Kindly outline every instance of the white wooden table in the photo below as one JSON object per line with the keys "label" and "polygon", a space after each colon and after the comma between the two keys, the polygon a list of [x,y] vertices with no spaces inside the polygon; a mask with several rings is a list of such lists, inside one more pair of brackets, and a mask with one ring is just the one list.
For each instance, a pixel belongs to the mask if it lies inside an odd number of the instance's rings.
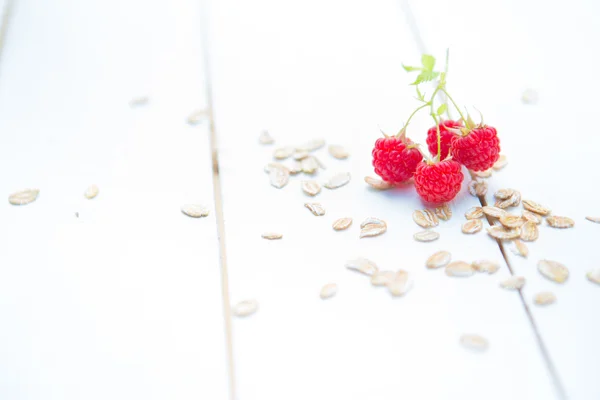
{"label": "white wooden table", "polygon": [[[2,0],[7,13],[0,61],[0,192],[4,197],[21,188],[36,187],[42,192],[36,202],[26,206],[0,205],[0,398],[8,400],[151,399],[370,399],[600,399],[599,287],[585,279],[585,272],[595,267],[600,226],[585,220],[586,215],[600,215],[597,202],[600,173],[595,161],[600,137],[595,131],[596,102],[600,5],[592,0],[574,0],[568,3],[532,1],[307,1],[296,3],[270,1],[148,1]],[[465,211],[480,202],[463,190],[451,206],[455,216],[438,228],[442,238],[432,243],[416,243],[411,237],[418,229],[410,214],[423,206],[413,190],[373,191],[361,179],[373,174],[369,152],[380,131],[396,132],[415,103],[400,64],[414,62],[426,50],[441,58],[446,47],[451,47],[450,89],[463,104],[477,107],[498,130],[510,165],[489,179],[488,203],[495,188],[511,187],[577,221],[574,229],[560,232],[544,225],[526,260],[505,252],[483,232],[469,237],[459,233]],[[274,146],[260,146],[256,138],[268,128],[280,146],[322,137],[351,151],[349,160],[334,160],[323,149],[317,153],[328,168],[317,175],[319,181],[336,171],[349,171],[353,178],[348,186],[317,195],[328,213],[315,218],[302,206],[309,198],[300,191],[300,176],[280,190],[271,187],[262,169],[270,161]],[[344,267],[345,261],[360,256],[371,258],[383,269],[406,268],[414,277],[416,287],[403,298],[395,298]],[[457,279],[424,267],[425,258],[439,249],[450,250],[456,260],[492,259],[503,266],[496,274]],[[544,279],[536,270],[537,261],[546,257],[568,265],[572,275],[563,286]],[[375,239],[358,239],[358,224],[369,215],[387,220],[389,232]],[[489,351],[479,354],[466,351],[457,341],[462,333],[479,333],[491,341]],[[257,298],[260,311],[245,319],[231,317],[230,303]],[[208,218],[190,219],[179,211],[184,203],[205,203],[211,212]],[[522,292],[502,290],[497,283],[513,273],[528,279]],[[555,292],[558,303],[544,308],[533,305],[532,296],[543,289]],[[198,109],[213,110],[210,119],[193,127],[186,123],[187,115]],[[423,119],[413,122],[409,136],[422,143],[429,121]],[[349,231],[333,232],[331,222],[346,215],[355,219]],[[337,282],[339,294],[323,302],[317,293],[328,282]],[[525,106],[519,99],[526,87],[538,90],[539,103]],[[101,189],[97,199],[86,200],[82,192],[93,182]],[[267,230],[284,233],[282,241],[265,241],[260,235]],[[131,108],[130,98],[149,95],[149,104]]]}

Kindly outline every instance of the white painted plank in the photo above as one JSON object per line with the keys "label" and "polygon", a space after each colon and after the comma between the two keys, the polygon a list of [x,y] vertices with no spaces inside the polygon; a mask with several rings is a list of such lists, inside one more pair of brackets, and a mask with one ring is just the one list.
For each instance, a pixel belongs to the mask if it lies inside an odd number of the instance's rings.
{"label": "white painted plank", "polygon": [[[377,124],[389,131],[397,129],[414,104],[400,63],[420,57],[397,4],[393,2],[365,4],[342,2],[305,2],[295,5],[266,1],[251,2],[220,1],[211,3],[214,82],[229,269],[232,302],[254,298],[261,304],[256,316],[234,320],[234,347],[238,396],[239,400],[329,398],[360,399],[432,398],[439,399],[499,399],[554,398],[554,392],[528,320],[517,296],[498,288],[498,281],[509,275],[506,267],[493,276],[478,275],[468,279],[448,278],[443,271],[426,271],[424,261],[434,250],[449,249],[457,259],[472,260],[480,258],[502,259],[496,244],[481,233],[469,238],[460,233],[463,212],[478,201],[463,192],[453,206],[455,218],[440,225],[441,240],[430,244],[416,243],[411,236],[420,229],[411,220],[412,211],[423,206],[410,188],[382,193],[368,189],[361,178],[372,173],[370,151],[378,133]],[[280,190],[271,187],[262,167],[270,161],[274,146],[260,147],[257,137],[263,128],[269,128],[279,145],[296,144],[319,136],[348,147],[352,156],[346,161],[333,160],[323,149],[317,153],[329,169],[316,178],[320,181],[335,171],[351,171],[352,183],[333,192],[326,189],[313,200],[324,204],[327,214],[316,218],[302,204],[312,200],[300,192],[300,177],[293,177],[288,186]],[[403,298],[393,299],[384,289],[371,287],[368,279],[345,269],[344,262],[360,255],[373,259],[383,269],[406,269],[415,275],[415,288]],[[358,240],[360,222],[369,215],[386,219],[390,230],[381,237]],[[479,333],[490,339],[491,347],[486,354],[471,354],[457,344],[461,333]],[[319,298],[320,288],[329,281],[340,285],[337,296],[324,302]],[[346,215],[354,218],[353,226],[346,232],[333,232],[331,222]],[[409,134],[422,142],[429,123],[420,119]],[[282,241],[260,239],[264,231],[282,232]]]}
{"label": "white painted plank", "polygon": [[[596,163],[596,149],[600,147],[600,138],[594,132],[596,109],[596,98],[600,85],[597,79],[582,78],[578,72],[598,65],[600,55],[595,40],[600,32],[593,20],[600,10],[598,3],[589,1],[572,1],[567,5],[550,2],[482,2],[463,0],[448,4],[432,1],[414,2],[413,7],[425,41],[440,55],[445,46],[452,47],[451,89],[464,104],[475,105],[484,112],[487,123],[497,126],[502,142],[502,148],[509,158],[509,165],[490,179],[491,191],[505,186],[521,189],[523,197],[548,205],[556,215],[566,215],[576,220],[576,228],[568,231],[555,230],[544,225],[540,229],[540,240],[529,245],[531,255],[525,260],[508,252],[510,262],[517,274],[525,276],[528,281],[523,292],[569,398],[578,399],[595,399],[600,397],[600,389],[595,382],[595,372],[600,369],[600,326],[593,316],[600,301],[600,288],[587,280],[584,273],[598,266],[594,252],[600,227],[585,220],[585,216],[599,214],[597,205],[599,173]],[[544,279],[537,271],[537,261],[545,258],[560,261],[570,268],[571,276],[563,286]],[[544,289],[554,292],[559,300],[555,305],[541,308],[533,304],[533,296]],[[519,99],[525,88],[533,88],[540,94],[537,105],[525,105]],[[469,25],[453,23],[457,18],[469,20]]]}
{"label": "white painted plank", "polygon": [[[0,398],[7,399],[223,399],[228,398],[218,253],[207,126],[191,127],[185,122],[189,112],[204,106],[198,6],[195,1],[181,1],[173,8],[162,2],[122,2],[34,1],[22,0],[16,5],[0,65],[0,133],[0,192],[5,199],[0,207],[0,321]],[[12,192],[25,187],[38,187],[41,191],[36,203],[20,207],[10,206],[5,198]],[[184,217],[179,208],[185,203],[205,202],[212,214],[200,220]],[[127,104],[133,96],[150,95],[149,105],[132,109]],[[95,200],[86,200],[82,194],[88,185],[96,183],[101,192]]]}

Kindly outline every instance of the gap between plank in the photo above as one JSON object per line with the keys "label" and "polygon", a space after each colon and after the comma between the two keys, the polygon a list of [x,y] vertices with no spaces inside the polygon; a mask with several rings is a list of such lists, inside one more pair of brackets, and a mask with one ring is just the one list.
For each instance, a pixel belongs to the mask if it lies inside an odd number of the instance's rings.
{"label": "gap between plank", "polygon": [[[538,327],[523,294],[522,289],[518,289],[519,296],[527,317],[534,332],[535,337],[553,382],[558,395],[559,399],[566,400],[567,396],[557,371],[551,358],[548,350],[542,338]],[[400,0],[401,9],[405,16],[407,24],[415,40],[417,47],[422,54],[428,54],[427,49],[422,38],[413,13],[408,0]],[[496,240],[500,251],[510,274],[514,276],[514,271],[507,255],[506,250],[502,241]],[[487,202],[484,196],[477,196],[482,207],[487,206]],[[494,225],[492,220],[486,216],[486,220],[490,226]],[[475,179],[471,171],[469,171],[472,179]],[[439,97],[443,100],[441,93]]]}
{"label": "gap between plank", "polygon": [[207,103],[207,111],[209,127],[209,138],[212,162],[213,182],[213,188],[219,247],[223,309],[229,381],[229,399],[236,400],[235,369],[234,365],[233,346],[232,321],[227,260],[225,228],[223,208],[222,189],[219,167],[217,134],[214,113],[213,92],[209,45],[209,13],[208,0],[201,0],[201,30],[203,59],[205,82],[205,95]]}

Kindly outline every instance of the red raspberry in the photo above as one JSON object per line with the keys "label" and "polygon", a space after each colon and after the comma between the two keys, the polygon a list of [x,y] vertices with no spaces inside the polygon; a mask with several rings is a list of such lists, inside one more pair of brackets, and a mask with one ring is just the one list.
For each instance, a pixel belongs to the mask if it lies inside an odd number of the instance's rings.
{"label": "red raspberry", "polygon": [[483,171],[492,167],[499,157],[500,147],[496,129],[490,126],[484,125],[472,129],[467,135],[453,137],[451,144],[451,150],[452,158],[465,166],[469,169],[475,171]]}
{"label": "red raspberry", "polygon": [[453,200],[460,190],[464,177],[461,170],[461,165],[455,161],[451,159],[431,164],[424,162],[419,163],[414,176],[415,180],[415,186],[418,194],[424,201],[432,203],[443,203]]}
{"label": "red raspberry", "polygon": [[[451,144],[451,139],[457,135],[445,128],[453,128],[459,128],[463,126],[462,122],[449,120],[439,122],[440,135],[441,137],[441,156],[440,160],[444,160],[448,155]],[[427,135],[426,141],[429,151],[433,157],[437,156],[438,151],[437,138],[437,129],[435,125],[428,130]]]}
{"label": "red raspberry", "polygon": [[400,183],[408,180],[413,176],[418,163],[422,160],[423,156],[417,148],[408,148],[412,143],[410,139],[394,137],[378,138],[372,151],[373,161],[373,165],[375,168],[375,173],[380,176],[383,180],[392,183]]}

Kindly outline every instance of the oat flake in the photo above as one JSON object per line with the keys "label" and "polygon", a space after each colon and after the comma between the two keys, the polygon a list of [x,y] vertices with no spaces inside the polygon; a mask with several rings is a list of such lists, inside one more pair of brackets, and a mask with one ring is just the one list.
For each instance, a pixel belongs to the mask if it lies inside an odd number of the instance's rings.
{"label": "oat flake", "polygon": [[548,305],[552,304],[556,302],[556,297],[552,292],[546,291],[545,292],[541,292],[535,295],[534,298],[534,303],[537,305]]}
{"label": "oat flake", "polygon": [[370,276],[379,271],[377,265],[372,261],[368,259],[364,258],[358,258],[353,260],[347,261],[345,265],[348,269],[354,270],[366,275]]}
{"label": "oat flake", "polygon": [[84,193],[84,196],[88,199],[92,199],[96,197],[97,196],[99,192],[99,188],[95,185],[90,185],[92,186],[88,187]]}
{"label": "oat flake", "polygon": [[258,307],[258,302],[255,300],[246,300],[238,303],[232,308],[232,312],[235,316],[240,317],[245,317],[253,314],[257,311]]}
{"label": "oat flake", "polygon": [[301,163],[302,172],[306,173],[307,174],[312,175],[316,173],[319,167],[319,165],[317,161],[314,157],[310,156],[302,160]]}
{"label": "oat flake", "polygon": [[439,219],[446,221],[450,219],[452,216],[452,212],[448,204],[445,204],[441,206],[436,208],[435,209],[435,213]]}
{"label": "oat flake", "polygon": [[592,222],[596,223],[600,223],[600,217],[587,216],[586,219]]}
{"label": "oat flake", "polygon": [[460,338],[460,344],[467,349],[478,352],[482,352],[486,351],[489,347],[489,342],[483,337],[479,335],[471,334],[463,334]]}
{"label": "oat flake", "polygon": [[387,228],[387,224],[382,220],[372,217],[370,217],[361,223],[361,229],[360,238],[377,236],[382,234],[386,232]]}
{"label": "oat flake", "polygon": [[530,200],[522,200],[523,207],[527,210],[535,213],[540,215],[544,215],[545,216],[549,214],[551,210],[550,209],[543,206],[542,205]]}
{"label": "oat flake", "polygon": [[269,233],[264,233],[260,236],[262,236],[262,238],[269,240],[277,240],[282,238],[283,236],[283,235],[279,233],[267,232]]}
{"label": "oat flake", "polygon": [[524,210],[522,212],[522,216],[525,220],[530,221],[536,224],[537,225],[541,224],[542,220],[541,216],[530,211]]}
{"label": "oat flake", "polygon": [[499,200],[505,200],[510,198],[514,193],[515,192],[514,189],[499,189],[494,193],[494,197]]}
{"label": "oat flake", "polygon": [[346,229],[351,225],[353,221],[352,218],[340,218],[335,221],[332,225],[333,229],[337,231],[345,230]]}
{"label": "oat flake", "polygon": [[340,173],[336,174],[331,177],[330,177],[328,181],[324,183],[324,186],[329,189],[335,189],[343,186],[349,183],[351,177],[349,172],[345,172],[344,173]]}
{"label": "oat flake", "polygon": [[592,282],[600,285],[600,268],[596,268],[586,273],[586,276],[588,280]]}
{"label": "oat flake", "polygon": [[522,257],[527,258],[528,256],[529,251],[527,246],[523,241],[516,239],[518,240],[514,240],[514,247],[510,249],[514,254]]}
{"label": "oat flake", "polygon": [[563,283],[568,279],[569,273],[568,269],[564,265],[560,263],[555,261],[546,260],[542,260],[537,263],[538,270],[542,275],[551,280],[558,283]]}
{"label": "oat flake", "polygon": [[468,234],[473,234],[481,231],[483,227],[483,222],[479,219],[472,219],[470,220],[469,220],[463,224],[461,229],[463,233]]}
{"label": "oat flake", "polygon": [[507,228],[519,228],[526,222],[522,217],[509,214],[508,214],[501,216],[499,220],[502,225]]}
{"label": "oat flake", "polygon": [[379,179],[367,176],[364,179],[366,183],[370,185],[372,187],[379,190],[385,190],[389,189],[393,187],[393,185],[389,183]]}
{"label": "oat flake", "polygon": [[321,186],[316,181],[312,180],[309,181],[302,181],[301,185],[303,192],[311,196],[314,196],[321,192]]}
{"label": "oat flake", "polygon": [[205,110],[199,110],[192,112],[187,118],[187,123],[192,126],[197,125],[208,118],[208,112]]}
{"label": "oat flake", "polygon": [[500,285],[502,288],[516,290],[521,289],[525,284],[525,278],[521,276],[513,276],[511,277],[506,279],[500,282]]}
{"label": "oat flake", "polygon": [[446,275],[454,277],[468,277],[474,275],[475,271],[472,265],[463,261],[454,261],[446,266],[445,271]]}
{"label": "oat flake", "polygon": [[423,230],[425,231],[418,232],[413,235],[413,238],[418,241],[423,242],[430,242],[438,239],[440,235],[439,233],[431,230]]}
{"label": "oat flake", "polygon": [[321,139],[314,139],[301,145],[296,148],[296,150],[301,151],[313,152],[314,151],[319,149],[325,145],[325,140]]}
{"label": "oat flake", "polygon": [[450,263],[451,259],[451,253],[447,251],[438,251],[429,257],[426,262],[426,267],[430,269],[434,269],[444,267]]}
{"label": "oat flake", "polygon": [[487,193],[488,187],[487,183],[484,181],[472,180],[469,184],[468,186],[468,190],[471,195],[476,197],[483,196]]}
{"label": "oat flake", "polygon": [[518,238],[521,232],[517,229],[507,229],[502,226],[493,226],[487,229],[488,234],[494,238],[500,240],[510,240]]}
{"label": "oat flake", "polygon": [[562,229],[571,228],[574,226],[575,222],[571,218],[558,216],[548,216],[546,219],[547,224],[552,227]]}
{"label": "oat flake", "polygon": [[304,206],[310,210],[315,216],[322,216],[325,214],[325,210],[320,203],[305,203]]}
{"label": "oat flake", "polygon": [[491,206],[484,206],[483,209],[484,214],[485,214],[491,217],[499,219],[501,217],[508,214],[507,213],[506,211],[497,207]]}
{"label": "oat flake", "polygon": [[520,238],[525,241],[536,241],[539,235],[539,231],[536,223],[531,221],[529,221],[522,225],[520,232]]}
{"label": "oat flake", "polygon": [[371,284],[374,286],[383,286],[388,284],[393,280],[394,280],[396,273],[392,271],[378,271],[373,273],[371,277]]}
{"label": "oat flake", "polygon": [[10,195],[8,199],[10,204],[15,205],[26,205],[31,203],[36,200],[39,194],[39,189],[26,189],[21,191],[16,192]]}
{"label": "oat flake", "polygon": [[394,275],[391,281],[387,283],[387,287],[391,295],[397,297],[402,296],[408,292],[412,286],[412,282],[408,272],[404,270],[398,270]]}
{"label": "oat flake", "polygon": [[506,166],[508,162],[506,156],[504,155],[500,155],[499,158],[494,164],[492,168],[497,171],[500,170]]}
{"label": "oat flake", "polygon": [[472,263],[472,266],[475,271],[480,272],[486,272],[489,274],[493,274],[499,270],[499,266],[497,263],[487,260],[477,260]]}
{"label": "oat flake", "polygon": [[293,155],[293,159],[297,161],[300,161],[308,157],[309,157],[309,153],[305,151],[296,151]]}
{"label": "oat flake", "polygon": [[433,227],[438,226],[439,222],[437,215],[431,210],[426,209],[424,210],[417,210],[413,212],[412,217],[415,223],[424,228],[429,228]]}
{"label": "oat flake", "polygon": [[476,206],[471,208],[465,213],[465,218],[470,220],[475,219],[482,218],[484,214],[483,209],[482,207]]}
{"label": "oat flake", "polygon": [[492,170],[491,168],[485,171],[471,171],[474,175],[480,178],[488,178],[492,176]]}
{"label": "oat flake", "polygon": [[290,174],[288,169],[278,168],[272,168],[269,173],[270,182],[272,186],[279,189],[285,187],[289,181]]}
{"label": "oat flake", "polygon": [[330,283],[323,286],[320,292],[320,298],[323,299],[327,299],[332,297],[336,295],[338,289],[336,284],[334,283]]}
{"label": "oat flake", "polygon": [[348,158],[349,154],[342,146],[336,145],[329,145],[328,150],[330,155],[337,159],[344,159]]}
{"label": "oat flake", "polygon": [[268,131],[264,130],[265,131],[262,131],[259,137],[259,143],[265,145],[269,145],[274,143],[275,141],[272,137]]}
{"label": "oat flake", "polygon": [[289,158],[294,152],[294,148],[292,147],[283,147],[275,150],[273,154],[273,157],[278,160],[283,160]]}
{"label": "oat flake", "polygon": [[185,204],[181,209],[182,212],[186,215],[193,218],[198,218],[205,217],[209,215],[209,210],[205,206],[196,204]]}

